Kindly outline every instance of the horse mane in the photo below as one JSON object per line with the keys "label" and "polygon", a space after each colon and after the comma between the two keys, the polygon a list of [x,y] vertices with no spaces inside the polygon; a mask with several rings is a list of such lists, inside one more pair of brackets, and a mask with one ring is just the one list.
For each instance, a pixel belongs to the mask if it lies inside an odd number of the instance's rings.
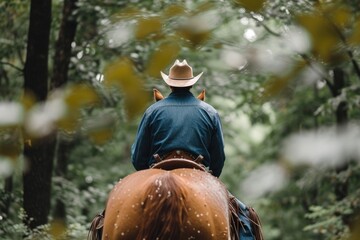
{"label": "horse mane", "polygon": [[250,207],[248,207],[249,213],[249,218],[251,222],[251,225],[253,233],[255,237],[255,240],[264,240],[264,239],[261,227],[261,222],[259,217],[254,208]]}
{"label": "horse mane", "polygon": [[[186,191],[179,182],[175,175],[169,172],[158,175],[156,179],[152,178],[148,187],[145,191],[146,200],[145,200],[143,205],[144,211],[143,220],[143,225],[140,226],[140,230],[137,236],[136,240],[151,239],[166,239],[179,240],[181,236],[181,226],[183,226],[187,215],[187,211],[185,201]],[[149,219],[153,219],[156,221],[149,221]]]}

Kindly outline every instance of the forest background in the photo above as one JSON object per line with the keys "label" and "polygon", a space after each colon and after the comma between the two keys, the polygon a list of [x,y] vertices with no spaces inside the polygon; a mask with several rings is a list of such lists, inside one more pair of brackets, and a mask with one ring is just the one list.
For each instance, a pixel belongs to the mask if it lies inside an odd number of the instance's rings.
{"label": "forest background", "polygon": [[206,88],[206,101],[218,109],[223,125],[227,159],[220,178],[234,195],[247,204],[256,208],[262,220],[265,237],[269,240],[324,239],[360,239],[359,209],[360,205],[360,130],[359,125],[360,107],[360,3],[352,0],[238,0],[230,1],[114,0],[0,0],[0,150],[0,239],[85,239],[92,218],[103,209],[109,192],[117,181],[134,171],[130,161],[130,150],[142,113],[152,102],[152,88],[158,88],[165,96],[170,92],[160,77],[160,71],[166,72],[175,59],[186,59],[193,66],[194,74],[204,71],[203,77],[191,90],[196,95]]}

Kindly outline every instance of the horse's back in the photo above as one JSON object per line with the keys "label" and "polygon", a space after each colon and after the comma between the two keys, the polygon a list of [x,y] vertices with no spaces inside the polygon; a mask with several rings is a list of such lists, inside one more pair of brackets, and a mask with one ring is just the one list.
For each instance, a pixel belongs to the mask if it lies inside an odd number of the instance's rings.
{"label": "horse's back", "polygon": [[190,169],[177,169],[170,171],[166,171],[159,169],[150,169],[136,172],[119,181],[110,194],[107,205],[104,226],[103,239],[129,239],[133,240],[138,239],[174,239],[228,239],[229,227],[229,212],[227,192],[218,179],[207,173],[198,170]]}

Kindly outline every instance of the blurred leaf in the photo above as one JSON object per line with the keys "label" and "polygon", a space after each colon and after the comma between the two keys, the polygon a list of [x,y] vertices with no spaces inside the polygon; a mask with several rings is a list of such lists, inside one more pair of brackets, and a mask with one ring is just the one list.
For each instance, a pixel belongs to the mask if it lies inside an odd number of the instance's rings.
{"label": "blurred leaf", "polygon": [[21,133],[19,128],[15,127],[9,127],[5,129],[0,129],[0,155],[5,156],[9,158],[15,162],[22,153],[22,138]]}
{"label": "blurred leaf", "polygon": [[97,113],[97,116],[92,117],[86,120],[83,125],[84,130],[91,140],[96,144],[100,145],[104,144],[110,140],[113,136],[115,132],[114,129],[116,122],[119,116],[109,109],[102,109],[101,111]]}
{"label": "blurred leaf", "polygon": [[80,112],[76,111],[73,112],[69,114],[69,112],[66,117],[62,119],[57,122],[57,126],[61,129],[69,133],[76,132],[77,129],[79,125],[79,121],[81,117],[81,116]]}
{"label": "blurred leaf", "polygon": [[356,240],[360,239],[360,220],[357,220],[352,228],[354,230],[351,233],[351,237],[347,240]]}
{"label": "blurred leaf", "polygon": [[354,44],[355,45],[360,44],[360,19],[359,17],[353,25],[353,30],[351,36],[349,38],[349,42],[350,44]]}
{"label": "blurred leaf", "polygon": [[135,72],[134,67],[131,61],[127,58],[121,58],[107,66],[104,72],[104,81],[105,85],[110,86],[114,86],[124,93],[125,99],[125,107],[128,115],[131,119],[143,111],[144,108],[147,104],[150,99],[150,96],[143,88],[142,78]]}
{"label": "blurred leaf", "polygon": [[29,110],[32,107],[36,104],[36,100],[35,96],[32,93],[28,92],[24,92],[26,93],[22,96],[21,101],[21,102],[23,106],[25,111]]}
{"label": "blurred leaf", "polygon": [[78,84],[69,87],[66,91],[64,100],[67,107],[67,111],[64,118],[63,118],[57,122],[58,127],[62,128],[63,130],[71,132],[75,131],[78,126],[79,120],[81,117],[81,109],[91,106],[97,105],[100,103],[100,99],[94,88],[88,85],[82,84]]}
{"label": "blurred leaf", "polygon": [[340,28],[340,29],[345,27],[352,21],[350,21],[352,17],[351,14],[350,10],[344,7],[339,7],[341,8],[334,8],[328,11],[327,13],[330,18],[336,26]]}
{"label": "blurred leaf", "polygon": [[214,3],[210,2],[206,2],[202,3],[198,6],[197,7],[194,12],[194,14],[197,14],[202,13],[213,9],[217,6]]}
{"label": "blurred leaf", "polygon": [[261,10],[263,6],[266,1],[267,0],[234,0],[234,2],[249,11],[257,12]]}
{"label": "blurred leaf", "polygon": [[192,47],[196,47],[202,44],[207,41],[210,37],[211,35],[211,31],[197,31],[194,29],[190,27],[183,27],[177,30],[179,35],[187,40],[188,40]]}
{"label": "blurred leaf", "polygon": [[186,11],[186,9],[181,5],[175,4],[174,4],[167,6],[163,11],[163,17],[167,18],[166,19],[176,16],[183,15]]}
{"label": "blurred leaf", "polygon": [[157,37],[161,35],[162,27],[163,24],[161,19],[159,18],[161,17],[152,17],[148,18],[142,18],[138,20],[137,26],[135,30],[135,37],[140,40],[145,38],[148,37]]}
{"label": "blurred leaf", "polygon": [[[142,12],[137,8],[133,7],[126,7],[126,8],[119,12],[118,14],[114,15],[116,17],[122,19],[132,19],[141,16]],[[118,21],[117,19],[116,21]]]}
{"label": "blurred leaf", "polygon": [[66,232],[66,225],[64,220],[58,219],[54,219],[50,224],[50,229],[49,231],[52,236],[56,239],[61,239],[65,236],[63,236]]}
{"label": "blurred leaf", "polygon": [[301,15],[297,16],[297,20],[309,33],[311,37],[314,54],[318,56],[321,59],[327,62],[331,61],[333,56],[337,50],[337,47],[340,41],[338,35],[335,30],[331,25],[329,21],[322,16],[315,14],[308,14],[306,15]]}
{"label": "blurred leaf", "polygon": [[284,76],[274,76],[267,81],[263,87],[264,89],[263,96],[263,100],[273,96],[278,95],[281,91],[287,87],[289,82],[297,76],[302,69],[306,66],[305,62],[301,61],[292,69],[290,73]]}
{"label": "blurred leaf", "polygon": [[77,109],[82,107],[86,107],[98,104],[100,103],[100,99],[99,96],[94,89],[94,88],[88,85],[84,84],[77,84],[79,85],[74,85],[70,87],[67,91],[65,98],[65,102],[67,103],[70,108],[74,108]]}
{"label": "blurred leaf", "polygon": [[148,62],[146,70],[146,73],[153,77],[159,77],[160,75],[160,71],[164,69],[165,68],[176,59],[179,53],[181,48],[180,47],[176,42],[167,41],[163,43],[159,45],[159,46],[151,56]]}
{"label": "blurred leaf", "polygon": [[98,145],[102,145],[106,143],[113,137],[114,131],[113,129],[108,127],[109,128],[99,129],[88,132],[88,135],[91,141]]}

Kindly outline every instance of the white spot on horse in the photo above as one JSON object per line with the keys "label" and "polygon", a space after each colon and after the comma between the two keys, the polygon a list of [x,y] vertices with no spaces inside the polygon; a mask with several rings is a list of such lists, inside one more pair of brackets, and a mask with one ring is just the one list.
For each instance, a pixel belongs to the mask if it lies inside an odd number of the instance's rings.
{"label": "white spot on horse", "polygon": [[158,179],[156,179],[155,182],[156,185],[160,187],[162,186],[162,181]]}

